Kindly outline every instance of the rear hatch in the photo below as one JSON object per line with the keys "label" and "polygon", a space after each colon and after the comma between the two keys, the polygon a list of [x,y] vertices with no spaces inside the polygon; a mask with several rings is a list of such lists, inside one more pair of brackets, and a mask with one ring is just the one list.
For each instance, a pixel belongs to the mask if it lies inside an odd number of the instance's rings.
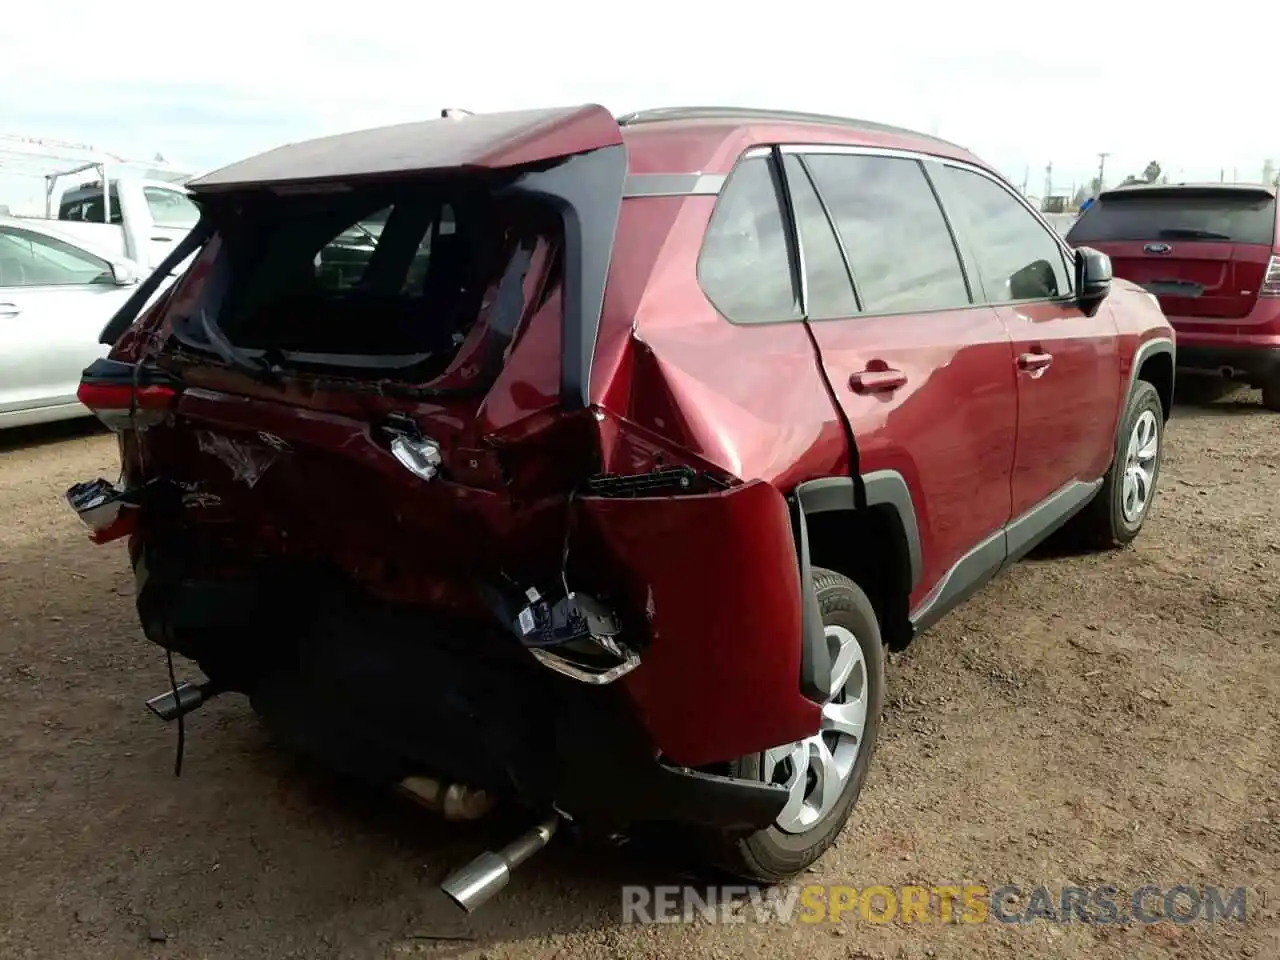
{"label": "rear hatch", "polygon": [[1195,318],[1189,326],[1212,330],[1226,325],[1237,326],[1252,312],[1274,268],[1276,217],[1276,191],[1263,185],[1140,185],[1103,192],[1069,231],[1066,238],[1073,246],[1090,246],[1111,256],[1115,275],[1133,281],[1157,297],[1165,313],[1173,318]]}
{"label": "rear hatch", "polygon": [[126,439],[126,474],[134,485],[163,477],[182,491],[181,523],[257,549],[289,550],[337,562],[363,579],[413,594],[495,570],[559,569],[568,497],[597,467],[601,427],[589,407],[590,372],[605,284],[626,173],[626,156],[617,122],[601,107],[583,107],[442,120],[297,144],[234,165],[188,185],[202,211],[195,262],[162,305],[136,322],[124,311],[105,332],[116,362],[87,373],[81,396],[98,411],[145,366],[153,400],[171,385],[174,416]]}

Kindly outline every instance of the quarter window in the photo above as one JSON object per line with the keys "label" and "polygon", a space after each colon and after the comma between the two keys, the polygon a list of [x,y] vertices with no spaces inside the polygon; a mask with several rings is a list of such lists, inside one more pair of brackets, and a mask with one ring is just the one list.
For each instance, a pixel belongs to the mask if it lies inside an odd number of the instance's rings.
{"label": "quarter window", "polygon": [[819,193],[832,213],[850,263],[864,313],[893,313],[936,310],[966,306],[971,302],[961,262],[945,218],[920,164],[916,160],[878,156],[815,153],[805,158]]}
{"label": "quarter window", "polygon": [[710,219],[697,267],[698,278],[703,291],[720,312],[732,321],[747,323],[799,319],[800,312],[774,165],[765,157],[743,160],[727,181]]}
{"label": "quarter window", "polygon": [[966,223],[978,269],[982,275],[987,300],[994,303],[1058,298],[1070,294],[1071,284],[1063,252],[1054,235],[1039,222],[1032,213],[1005,188],[986,176],[956,167],[944,166],[941,173],[950,189],[946,193],[949,203],[953,202]]}

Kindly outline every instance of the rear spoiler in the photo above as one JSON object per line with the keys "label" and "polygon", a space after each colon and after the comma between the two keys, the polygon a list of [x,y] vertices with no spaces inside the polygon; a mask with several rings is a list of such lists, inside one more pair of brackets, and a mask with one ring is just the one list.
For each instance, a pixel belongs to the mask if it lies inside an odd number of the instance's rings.
{"label": "rear spoiler", "polygon": [[1277,194],[1276,188],[1263,184],[1139,184],[1115,187],[1099,194],[1098,199],[1109,201],[1145,198],[1157,198],[1164,199],[1181,197],[1202,198],[1274,199]]}

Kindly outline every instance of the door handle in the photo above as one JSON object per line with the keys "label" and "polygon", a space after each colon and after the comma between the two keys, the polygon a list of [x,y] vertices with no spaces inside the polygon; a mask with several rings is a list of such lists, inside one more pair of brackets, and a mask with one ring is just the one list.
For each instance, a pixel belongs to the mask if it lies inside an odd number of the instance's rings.
{"label": "door handle", "polygon": [[1053,358],[1051,354],[1039,352],[1034,352],[1030,353],[1023,353],[1018,358],[1018,365],[1021,370],[1035,372],[1041,372],[1048,368],[1052,362]]}
{"label": "door handle", "polygon": [[154,236],[150,238],[153,242],[173,243],[173,237],[161,236]]}
{"label": "door handle", "polygon": [[14,303],[0,302],[0,316],[18,316],[21,312],[21,308]]}
{"label": "door handle", "polygon": [[857,394],[890,392],[899,388],[906,384],[908,378],[904,372],[894,369],[867,370],[851,375],[849,382],[850,388]]}

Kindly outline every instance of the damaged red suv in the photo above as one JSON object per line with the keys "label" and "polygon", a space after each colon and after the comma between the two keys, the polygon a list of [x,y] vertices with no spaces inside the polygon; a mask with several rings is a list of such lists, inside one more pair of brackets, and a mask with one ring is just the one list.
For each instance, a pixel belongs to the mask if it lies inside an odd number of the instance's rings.
{"label": "damaged red suv", "polygon": [[1153,296],[1112,276],[1105,254],[1070,250],[1006,182],[958,146],[905,130],[835,117],[738,109],[678,108],[615,117],[597,106],[446,118],[293,144],[221,169],[189,185],[203,217],[155,277],[192,258],[186,273],[157,301],[154,276],[102,333],[111,355],[85,371],[79,398],[119,433],[123,478],[77,485],[67,497],[100,542],[128,536],[141,622],[150,640],[197,663],[207,680],[172,686],[151,707],[170,720],[227,691],[244,694],[277,737],[349,774],[410,788],[473,813],[490,796],[542,817],[532,832],[445,882],[460,904],[474,907],[563,822],[605,837],[672,822],[695,834],[710,863],[750,879],[785,880],[814,862],[839,834],[867,776],[885,695],[885,657],[1065,524],[1096,544],[1124,545],[1141,529],[1154,494],[1174,375],[1173,334]]}

